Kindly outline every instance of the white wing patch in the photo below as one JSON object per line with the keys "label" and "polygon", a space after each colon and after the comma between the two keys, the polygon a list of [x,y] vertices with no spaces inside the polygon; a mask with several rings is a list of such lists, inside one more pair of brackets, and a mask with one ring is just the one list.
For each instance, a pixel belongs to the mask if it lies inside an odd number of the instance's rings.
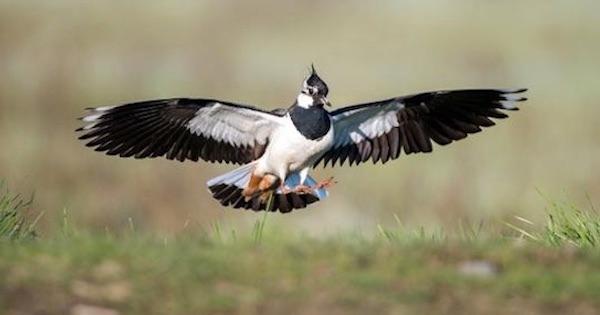
{"label": "white wing patch", "polygon": [[[335,139],[334,148],[341,147],[351,142],[358,143],[365,139],[372,139],[380,136],[388,132],[393,128],[399,126],[397,115],[398,110],[405,106],[401,103],[391,103],[391,104],[369,108],[368,109],[362,108],[344,112],[334,117]],[[348,116],[353,116],[349,119],[347,119]]]}
{"label": "white wing patch", "polygon": [[527,89],[502,90],[494,89],[465,89],[427,92],[347,107],[333,112],[335,139],[332,149],[326,152],[316,164],[321,162],[325,165],[330,162],[332,166],[338,162],[340,166],[347,160],[351,163],[359,164],[371,158],[375,164],[378,160],[383,163],[398,158],[402,149],[407,154],[432,151],[432,141],[442,146],[464,138],[494,124],[491,118],[503,119],[509,116],[501,110],[518,110],[517,103],[528,99],[520,95]]}
{"label": "white wing patch", "polygon": [[214,105],[201,108],[196,113],[194,118],[189,121],[187,127],[192,133],[217,140],[226,142],[237,146],[252,145],[256,142],[259,144],[265,144],[270,134],[274,127],[273,123],[280,124],[280,118],[276,116],[247,109],[227,106],[217,103]]}

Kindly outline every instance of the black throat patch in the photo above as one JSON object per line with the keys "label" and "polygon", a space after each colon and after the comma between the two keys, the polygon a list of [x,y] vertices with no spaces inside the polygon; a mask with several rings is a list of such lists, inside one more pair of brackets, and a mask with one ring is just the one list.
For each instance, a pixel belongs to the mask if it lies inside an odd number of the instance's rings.
{"label": "black throat patch", "polygon": [[320,106],[315,106],[308,108],[304,108],[295,104],[289,111],[290,117],[296,128],[305,138],[312,140],[316,140],[321,138],[327,134],[331,126],[329,115],[327,111]]}

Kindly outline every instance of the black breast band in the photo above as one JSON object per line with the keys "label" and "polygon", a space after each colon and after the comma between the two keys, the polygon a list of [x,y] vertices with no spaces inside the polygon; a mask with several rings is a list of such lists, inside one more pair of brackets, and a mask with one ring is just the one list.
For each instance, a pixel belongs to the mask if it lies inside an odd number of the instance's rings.
{"label": "black breast band", "polygon": [[309,107],[311,108],[305,108],[296,105],[291,108],[289,112],[292,121],[299,132],[308,139],[312,140],[316,140],[326,135],[331,127],[330,119],[328,112],[319,106]]}

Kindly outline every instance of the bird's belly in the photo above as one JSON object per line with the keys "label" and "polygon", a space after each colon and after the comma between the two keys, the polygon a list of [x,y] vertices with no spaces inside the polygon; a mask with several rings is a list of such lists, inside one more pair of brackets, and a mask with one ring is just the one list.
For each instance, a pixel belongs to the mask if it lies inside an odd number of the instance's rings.
{"label": "bird's belly", "polygon": [[290,172],[299,171],[310,166],[326,151],[333,145],[334,136],[333,125],[330,129],[322,138],[311,140],[306,138],[293,127],[283,128],[274,135],[266,151],[264,164],[269,171],[281,176]]}

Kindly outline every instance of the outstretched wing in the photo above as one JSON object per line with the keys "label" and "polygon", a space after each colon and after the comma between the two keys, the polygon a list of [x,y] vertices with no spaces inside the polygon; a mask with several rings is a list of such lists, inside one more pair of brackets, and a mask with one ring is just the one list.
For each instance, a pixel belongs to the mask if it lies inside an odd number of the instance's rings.
{"label": "outstretched wing", "polygon": [[84,133],[78,138],[88,141],[86,145],[109,155],[117,155],[123,157],[148,158],[164,156],[168,159],[176,159],[180,161],[187,159],[196,161],[200,158],[210,162],[220,162],[244,164],[256,159],[263,154],[272,130],[281,124],[282,119],[281,115],[246,106],[213,100],[199,99],[175,98],[140,102],[111,107],[102,107],[91,109],[82,119],[86,124],[77,130]]}
{"label": "outstretched wing", "polygon": [[488,127],[495,124],[490,118],[504,118],[508,117],[502,110],[517,110],[516,103],[527,99],[519,95],[527,89],[509,90],[479,89],[481,90],[455,90],[430,92],[395,98],[382,101],[342,108],[332,112],[335,135],[334,145],[316,162],[315,166],[322,162],[325,167],[329,161],[333,167],[338,161],[341,166],[347,159],[350,165],[364,162],[371,158],[374,164],[379,161],[383,163],[399,157],[402,148],[406,154],[432,151],[432,140],[442,146],[464,138],[469,134],[481,131],[481,127]]}

